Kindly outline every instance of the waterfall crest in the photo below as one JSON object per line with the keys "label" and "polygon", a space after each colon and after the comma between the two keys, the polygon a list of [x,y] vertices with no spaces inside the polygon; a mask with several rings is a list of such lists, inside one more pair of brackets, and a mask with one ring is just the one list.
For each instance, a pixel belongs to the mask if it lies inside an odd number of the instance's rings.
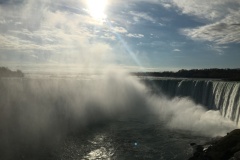
{"label": "waterfall crest", "polygon": [[219,110],[222,115],[227,118],[230,119],[238,124],[239,123],[240,113],[239,109],[240,107],[240,82],[227,82],[215,80],[204,80],[198,79],[200,80],[192,79],[159,79],[149,80],[144,81],[155,91],[164,94],[170,98],[177,97],[188,97],[195,101],[196,103],[204,105],[208,109],[215,110]]}

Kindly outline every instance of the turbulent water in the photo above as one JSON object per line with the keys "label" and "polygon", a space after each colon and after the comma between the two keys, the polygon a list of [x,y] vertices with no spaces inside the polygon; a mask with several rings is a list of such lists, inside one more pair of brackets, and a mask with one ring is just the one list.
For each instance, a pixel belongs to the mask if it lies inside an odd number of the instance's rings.
{"label": "turbulent water", "polygon": [[[10,78],[0,79],[0,155],[0,159],[47,159],[51,160],[60,159],[161,159],[165,160],[174,159],[178,160],[187,159],[191,154],[191,149],[188,143],[195,142],[199,143],[205,141],[214,136],[223,135],[236,127],[235,123],[227,119],[223,118],[218,110],[208,110],[200,105],[196,104],[188,98],[177,98],[169,99],[158,94],[154,94],[152,88],[146,87],[145,83],[141,82],[137,79],[127,74],[121,74],[110,73],[92,78],[59,78],[54,77],[48,78],[39,77],[31,78]],[[151,85],[159,87],[160,83],[152,80]],[[167,87],[171,87],[175,89],[172,85],[161,85]],[[177,83],[179,87],[184,84]],[[221,107],[216,104],[215,107]]]}
{"label": "turbulent water", "polygon": [[239,124],[240,118],[240,82],[228,82],[208,80],[198,80],[184,79],[186,80],[178,79],[164,79],[158,78],[147,82],[153,87],[158,89],[166,95],[170,97],[174,97],[178,96],[183,97],[189,97],[197,103],[204,105],[208,109],[219,110],[222,115],[227,118]]}

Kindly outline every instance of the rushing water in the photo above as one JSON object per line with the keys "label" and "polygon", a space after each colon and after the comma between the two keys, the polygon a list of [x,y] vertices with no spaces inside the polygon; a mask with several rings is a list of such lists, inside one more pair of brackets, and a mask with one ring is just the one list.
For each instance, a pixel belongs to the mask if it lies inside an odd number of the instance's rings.
{"label": "rushing water", "polygon": [[219,111],[208,111],[203,107],[192,102],[191,100],[183,98],[178,98],[170,100],[161,96],[152,94],[152,91],[137,79],[131,76],[124,74],[115,74],[111,73],[97,78],[45,78],[41,77],[33,78],[14,78],[0,79],[0,155],[0,159],[29,159],[53,160],[62,159],[64,160],[81,159],[174,159],[179,160],[186,159],[192,154],[189,142],[201,143],[214,136],[227,134],[226,133],[236,127],[232,122],[222,117]]}
{"label": "rushing water", "polygon": [[178,96],[185,97],[189,97],[197,103],[199,103],[203,105],[209,109],[219,110],[223,116],[239,124],[240,118],[240,82],[226,82],[218,80],[200,79],[179,79],[153,78],[148,82],[156,91],[156,88],[160,90],[166,95],[170,97],[174,97]]}
{"label": "rushing water", "polygon": [[182,130],[176,130],[170,129],[165,127],[164,122],[159,120],[158,118],[150,117],[143,119],[135,116],[130,118],[112,121],[106,124],[102,124],[102,126],[88,128],[84,133],[75,135],[68,138],[65,142],[63,148],[56,155],[63,159],[118,159],[122,160],[133,159],[148,159],[171,160],[181,160],[189,158],[192,154],[192,150],[189,144],[193,142],[202,143],[209,139],[209,137],[200,136],[194,135],[189,132]]}

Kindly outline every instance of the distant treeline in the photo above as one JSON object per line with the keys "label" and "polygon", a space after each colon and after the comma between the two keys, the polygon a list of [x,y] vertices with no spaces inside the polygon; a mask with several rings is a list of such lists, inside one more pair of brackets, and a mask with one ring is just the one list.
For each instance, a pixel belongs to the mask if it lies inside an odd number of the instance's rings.
{"label": "distant treeline", "polygon": [[236,81],[240,81],[240,69],[199,69],[185,70],[183,69],[176,72],[167,71],[161,72],[136,72],[132,74],[139,76],[143,76],[162,77],[168,77],[185,78],[205,78],[216,79],[229,80]]}
{"label": "distant treeline", "polygon": [[22,71],[18,70],[16,71],[12,71],[6,67],[0,67],[0,77],[24,77],[24,73],[23,75]]}

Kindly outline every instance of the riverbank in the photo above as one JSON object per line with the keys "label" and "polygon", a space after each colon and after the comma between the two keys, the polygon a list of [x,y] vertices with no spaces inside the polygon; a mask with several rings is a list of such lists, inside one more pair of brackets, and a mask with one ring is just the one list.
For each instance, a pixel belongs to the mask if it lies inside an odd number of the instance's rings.
{"label": "riverbank", "polygon": [[239,160],[240,158],[240,129],[236,129],[232,131],[225,136],[220,138],[215,139],[203,145],[196,145],[193,143],[191,144],[194,150],[193,156],[188,160]]}

